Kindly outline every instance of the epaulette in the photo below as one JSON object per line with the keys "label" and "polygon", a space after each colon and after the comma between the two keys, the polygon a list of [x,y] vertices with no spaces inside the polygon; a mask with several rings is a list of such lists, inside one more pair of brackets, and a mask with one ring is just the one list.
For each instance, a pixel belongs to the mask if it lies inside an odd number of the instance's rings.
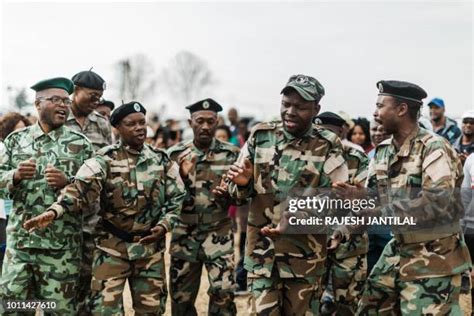
{"label": "epaulette", "polygon": [[262,131],[267,131],[276,129],[279,124],[283,124],[279,121],[271,121],[269,122],[262,122],[257,124],[251,129],[249,138],[253,138],[256,133]]}
{"label": "epaulette", "polygon": [[226,142],[220,141],[216,139],[215,140],[218,144],[221,150],[224,150],[229,151],[234,153],[238,153],[240,151],[239,147],[236,146],[228,142]]}
{"label": "epaulette", "polygon": [[190,140],[186,141],[183,141],[171,147],[167,150],[168,155],[171,156],[172,154],[186,150],[193,141],[194,140]]}
{"label": "epaulette", "polygon": [[351,147],[349,147],[349,152],[348,150],[347,154],[353,156],[357,158],[360,160],[368,159],[368,156],[363,152],[355,148]]}
{"label": "epaulette", "polygon": [[97,153],[99,155],[107,155],[112,152],[119,149],[120,145],[120,144],[118,141],[117,143],[107,146],[104,147],[98,150]]}
{"label": "epaulette", "polygon": [[27,126],[20,129],[16,130],[12,132],[3,140],[4,142],[8,139],[14,137],[15,137],[15,135],[19,134],[27,130],[31,127],[33,126],[31,125],[32,126]]}
{"label": "epaulette", "polygon": [[313,125],[313,126],[318,134],[320,136],[328,141],[329,143],[334,144],[337,142],[338,138],[337,134],[327,129],[322,128],[318,126]]}
{"label": "epaulette", "polygon": [[66,130],[70,133],[80,137],[80,138],[85,139],[89,142],[90,142],[89,138],[85,135],[82,133],[67,126],[64,126]]}
{"label": "epaulette", "polygon": [[426,146],[433,142],[440,141],[444,142],[442,137],[429,131],[424,129],[420,129],[421,133],[420,141]]}
{"label": "epaulette", "polygon": [[144,145],[146,146],[152,151],[156,153],[160,153],[163,154],[168,155],[166,151],[166,150],[159,148],[157,148],[155,147],[145,143]]}

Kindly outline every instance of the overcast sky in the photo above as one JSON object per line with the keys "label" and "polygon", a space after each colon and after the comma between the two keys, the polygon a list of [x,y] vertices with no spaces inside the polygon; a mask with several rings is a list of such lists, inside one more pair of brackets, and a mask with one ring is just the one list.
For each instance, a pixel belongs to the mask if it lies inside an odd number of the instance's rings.
{"label": "overcast sky", "polygon": [[[1,24],[1,80],[2,106],[8,102],[7,86],[28,87],[40,79],[56,76],[70,77],[77,72],[92,67],[109,83],[104,96],[118,102],[118,87],[114,65],[119,59],[139,53],[147,55],[153,61],[157,73],[167,65],[172,57],[181,50],[191,51],[206,60],[218,81],[204,96],[213,97],[227,109],[231,106],[239,107],[241,113],[255,115],[262,120],[278,115],[280,100],[279,93],[290,75],[301,73],[315,76],[327,90],[322,102],[322,110],[343,110],[354,116],[368,116],[372,114],[377,93],[375,83],[382,79],[394,79],[410,81],[420,85],[428,92],[429,98],[437,96],[445,99],[448,115],[459,117],[465,110],[473,108],[472,3],[451,1],[435,2],[394,1],[298,2],[172,2],[32,2],[2,1]],[[158,86],[157,93],[143,101],[144,105],[156,109],[165,102],[168,106],[166,117],[185,113],[182,109],[185,105],[171,98],[163,86]]]}

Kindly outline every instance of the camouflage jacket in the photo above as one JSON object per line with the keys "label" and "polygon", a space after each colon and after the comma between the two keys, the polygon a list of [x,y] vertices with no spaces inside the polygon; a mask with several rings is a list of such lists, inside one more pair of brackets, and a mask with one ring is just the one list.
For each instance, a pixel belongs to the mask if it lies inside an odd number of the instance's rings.
{"label": "camouflage jacket", "polygon": [[205,256],[211,260],[221,255],[233,252],[233,236],[230,219],[227,213],[229,207],[233,201],[228,198],[215,198],[212,191],[220,182],[224,175],[236,159],[239,153],[239,148],[230,144],[214,139],[208,151],[204,153],[195,146],[192,140],[180,143],[169,149],[169,156],[178,163],[178,157],[182,155],[191,160],[193,155],[196,156],[196,162],[188,177],[184,181],[186,188],[186,195],[177,227],[173,230],[170,248],[170,254],[185,260],[195,261],[199,252],[203,251]]}
{"label": "camouflage jacket", "polygon": [[85,135],[90,140],[93,145],[95,150],[97,151],[104,147],[112,144],[111,126],[108,120],[102,115],[95,111],[91,112],[86,118],[83,127],[81,127],[74,116],[71,110],[66,122],[66,126]]}
{"label": "camouflage jacket", "polygon": [[[82,127],[77,121],[72,111],[71,110],[65,125],[85,135],[91,142],[94,147],[94,150],[97,151],[107,146],[112,144],[111,125],[107,119],[96,111],[91,112],[86,118]],[[88,208],[83,210],[83,231],[89,235],[93,235],[98,221],[98,213],[100,208],[99,201]]]}
{"label": "camouflage jacket", "polygon": [[153,148],[145,144],[140,152],[131,149],[119,143],[106,147],[99,151],[97,156],[86,161],[81,167],[77,173],[75,182],[63,190],[57,202],[51,206],[59,216],[81,211],[100,197],[101,209],[99,214],[100,218],[97,228],[96,244],[98,248],[114,256],[129,260],[149,257],[157,251],[164,251],[165,237],[158,244],[142,245],[135,240],[131,242],[127,242],[113,234],[104,226],[106,221],[111,224],[119,230],[130,234],[147,233],[153,226],[162,225],[168,232],[173,228],[184,198],[184,186],[179,174],[178,166],[171,161],[165,152]]}
{"label": "camouflage jacket", "polygon": [[253,178],[246,187],[240,187],[232,183],[228,188],[232,195],[239,198],[252,197],[248,219],[246,252],[244,260],[244,266],[246,270],[255,275],[270,277],[274,268],[281,278],[291,278],[312,277],[323,274],[325,270],[326,250],[326,234],[284,234],[273,239],[264,236],[260,233],[260,229],[266,226],[275,227],[280,221],[282,213],[286,210],[286,199],[290,192],[309,188],[330,188],[333,181],[348,181],[348,172],[340,141],[335,134],[315,126],[311,128],[300,138],[296,138],[284,130],[282,122],[259,123],[252,131],[247,143],[247,151],[242,150],[241,155],[246,155],[253,164],[254,171]]}
{"label": "camouflage jacket", "polygon": [[[349,172],[349,183],[353,185],[357,183],[365,184],[367,178],[368,172],[369,160],[367,156],[364,152],[354,148],[354,147],[343,145],[344,157],[345,157]],[[344,243],[340,244],[335,254],[336,258],[340,259],[352,257],[362,254],[366,254],[368,251],[368,236],[366,232],[362,234],[353,234],[350,239]]]}
{"label": "camouflage jacket", "polygon": [[[90,158],[93,154],[93,147],[86,137],[64,126],[45,134],[38,123],[12,133],[5,139],[3,149],[0,155],[0,199],[13,199],[13,209],[9,219],[7,231],[9,247],[16,248],[63,249],[70,249],[79,248],[81,244],[81,233],[82,219],[73,214],[65,216],[45,229],[35,231],[31,233],[22,228],[22,224],[27,220],[44,212],[57,198],[60,192],[48,186],[44,175],[44,171],[48,164],[52,164],[58,169],[64,172],[67,178],[72,178],[85,160]],[[18,164],[31,158],[36,159],[36,175],[34,179],[28,180],[23,180],[16,185],[13,184],[13,175]]]}
{"label": "camouflage jacket", "polygon": [[377,148],[375,156],[370,164],[367,184],[369,188],[377,189],[381,205],[382,214],[392,216],[413,216],[418,224],[411,230],[406,230],[407,226],[396,228],[395,237],[400,244],[400,279],[405,280],[411,280],[429,277],[446,276],[460,273],[471,267],[471,261],[468,250],[460,232],[459,223],[459,218],[462,214],[458,193],[462,180],[462,167],[456,153],[446,140],[422,128],[417,128],[407,138],[398,151],[393,141],[393,137],[382,142]]}

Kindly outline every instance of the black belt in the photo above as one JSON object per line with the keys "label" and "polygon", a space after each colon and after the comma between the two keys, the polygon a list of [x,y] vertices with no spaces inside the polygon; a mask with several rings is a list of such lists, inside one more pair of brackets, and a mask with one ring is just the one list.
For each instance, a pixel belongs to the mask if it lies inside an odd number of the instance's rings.
{"label": "black belt", "polygon": [[131,243],[137,242],[142,238],[147,236],[151,234],[150,230],[146,231],[142,231],[136,232],[131,233],[118,228],[107,220],[102,219],[101,222],[103,228],[108,232],[112,234],[122,240],[126,242]]}

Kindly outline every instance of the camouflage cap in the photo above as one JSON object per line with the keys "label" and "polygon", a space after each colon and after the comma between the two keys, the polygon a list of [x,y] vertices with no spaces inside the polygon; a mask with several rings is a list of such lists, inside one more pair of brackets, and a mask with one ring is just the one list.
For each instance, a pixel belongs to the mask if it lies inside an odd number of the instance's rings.
{"label": "camouflage cap", "polygon": [[304,99],[308,101],[315,101],[319,102],[322,97],[324,96],[325,92],[324,87],[320,84],[318,80],[313,77],[299,74],[300,75],[294,75],[290,77],[286,85],[281,92],[282,94],[286,93],[290,89],[294,89]]}

